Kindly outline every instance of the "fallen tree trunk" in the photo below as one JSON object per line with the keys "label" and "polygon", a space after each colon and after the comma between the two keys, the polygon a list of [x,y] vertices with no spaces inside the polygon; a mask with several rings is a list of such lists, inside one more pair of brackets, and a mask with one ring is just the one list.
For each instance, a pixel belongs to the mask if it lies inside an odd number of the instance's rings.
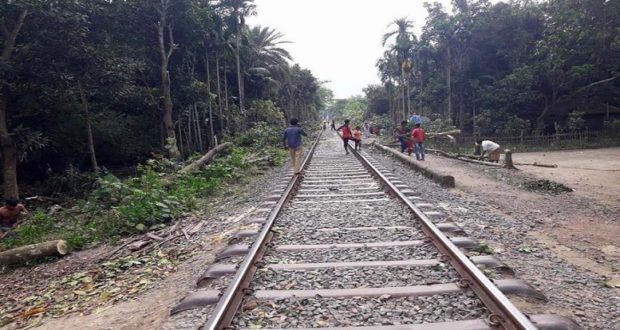
{"label": "fallen tree trunk", "polygon": [[426,151],[437,153],[446,157],[466,162],[468,162],[482,165],[496,167],[505,167],[505,166],[501,164],[477,160],[471,158],[475,158],[473,156],[456,154],[451,154],[440,150],[427,148]]}
{"label": "fallen tree trunk", "polygon": [[438,136],[453,135],[460,134],[461,132],[461,130],[459,129],[456,129],[452,130],[443,132],[431,133],[427,133],[427,136],[430,137]]}
{"label": "fallen tree trunk", "polygon": [[398,151],[388,147],[382,145],[377,143],[371,144],[376,147],[385,152],[386,152],[399,159],[404,163],[408,165],[421,173],[432,180],[440,184],[441,186],[449,188],[455,188],[455,181],[453,176],[440,173],[432,169],[428,166],[422,165],[420,161],[413,160],[412,158]]}
{"label": "fallen tree trunk", "polygon": [[461,157],[457,157],[456,159],[467,162],[483,165],[487,166],[498,167],[504,167],[504,165],[497,163],[490,162],[477,160],[470,159]]}
{"label": "fallen tree trunk", "polygon": [[212,149],[199,159],[189,164],[179,171],[179,173],[187,173],[194,172],[198,170],[203,166],[211,162],[214,157],[219,153],[233,146],[232,142],[228,142],[218,145]]}
{"label": "fallen tree trunk", "polygon": [[444,156],[449,158],[453,158],[455,159],[461,155],[453,154],[451,154],[447,152],[445,152],[441,150],[429,148],[426,148],[426,151],[433,152],[433,153],[437,153]]}
{"label": "fallen tree trunk", "polygon": [[556,168],[559,166],[556,164],[549,164],[535,163],[537,162],[531,163],[522,163],[516,162],[513,164],[517,165],[528,166],[533,166],[549,168]]}
{"label": "fallen tree trunk", "polygon": [[67,254],[67,244],[65,240],[54,240],[20,247],[1,252],[0,253],[0,266],[22,263],[24,262],[33,260],[38,258],[54,256],[63,256]]}

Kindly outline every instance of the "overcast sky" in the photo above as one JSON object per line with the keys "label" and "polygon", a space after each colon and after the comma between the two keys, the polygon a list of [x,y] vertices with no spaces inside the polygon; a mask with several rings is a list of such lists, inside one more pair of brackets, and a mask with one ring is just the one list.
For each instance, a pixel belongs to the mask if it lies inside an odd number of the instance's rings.
{"label": "overcast sky", "polygon": [[[362,94],[362,89],[370,83],[379,83],[375,62],[383,52],[381,45],[381,37],[387,30],[388,24],[397,18],[406,16],[414,21],[416,35],[420,33],[427,13],[423,6],[424,0],[287,0],[255,0],[258,15],[247,20],[250,25],[266,25],[276,29],[284,34],[286,40],[293,42],[284,46],[291,52],[295,62],[310,69],[321,80],[329,80],[328,86],[333,90],[337,98],[343,98],[353,95]],[[436,0],[450,10],[450,0]]]}

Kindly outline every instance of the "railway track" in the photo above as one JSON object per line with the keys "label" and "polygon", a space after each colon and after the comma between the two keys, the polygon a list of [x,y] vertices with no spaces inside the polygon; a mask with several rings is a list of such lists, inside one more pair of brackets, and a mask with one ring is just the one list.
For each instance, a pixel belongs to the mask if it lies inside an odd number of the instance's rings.
{"label": "railway track", "polygon": [[211,314],[202,329],[250,329],[254,328],[295,329],[319,328],[328,329],[383,329],[387,330],[482,329],[581,329],[572,320],[553,315],[523,315],[504,294],[514,294],[543,299],[542,295],[523,282],[513,279],[491,281],[478,267],[508,269],[493,256],[468,257],[465,252],[476,245],[453,223],[443,222],[445,216],[430,202],[425,200],[386,169],[376,164],[368,154],[352,151],[352,155],[343,155],[341,141],[336,135],[325,133],[315,141],[305,159],[303,176],[292,175],[280,184],[281,192],[268,197],[255,215],[247,220],[255,228],[238,232],[235,243],[218,255],[219,263],[212,265],[201,278],[201,283],[226,278],[227,290],[203,290],[188,297],[176,307],[177,311],[212,303]]}

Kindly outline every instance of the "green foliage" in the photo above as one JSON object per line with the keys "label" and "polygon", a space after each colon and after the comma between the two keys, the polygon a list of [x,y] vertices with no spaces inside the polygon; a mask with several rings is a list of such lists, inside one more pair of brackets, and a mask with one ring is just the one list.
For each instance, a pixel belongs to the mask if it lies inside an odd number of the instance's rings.
{"label": "green foliage", "polygon": [[[540,133],[552,133],[554,122],[565,122],[568,113],[586,108],[600,108],[608,104],[617,105],[620,93],[618,88],[620,57],[617,26],[620,26],[620,2],[592,0],[578,1],[547,0],[494,2],[484,1],[454,1],[451,12],[438,2],[425,4],[428,14],[418,39],[409,32],[410,25],[405,17],[394,21],[395,28],[390,27],[383,41],[385,52],[376,64],[384,91],[380,93],[371,89],[366,93],[374,113],[378,107],[377,102],[386,96],[391,118],[395,123],[403,117],[402,96],[409,93],[404,99],[410,101],[406,108],[429,116],[433,113],[441,114],[466,133],[482,128],[481,134],[515,135],[535,124]],[[602,116],[589,116],[587,124],[599,128],[603,120]],[[481,109],[492,112],[480,115]],[[477,122],[474,128],[473,116]]]}
{"label": "green foliage", "polygon": [[122,179],[110,174],[97,178],[94,174],[82,176],[76,173],[70,173],[65,180],[57,179],[63,190],[80,189],[84,191],[91,187],[95,186],[73,209],[63,209],[51,215],[40,208],[10,237],[0,242],[0,249],[8,248],[53,239],[65,239],[74,248],[83,248],[97,242],[116,240],[120,237],[156,229],[164,224],[180,217],[182,213],[199,207],[202,200],[223,191],[226,185],[240,182],[257,173],[258,165],[251,160],[267,156],[273,163],[283,164],[286,159],[286,152],[276,146],[280,144],[278,128],[261,123],[240,136],[238,140],[247,142],[245,147],[234,147],[228,153],[217,158],[203,170],[196,173],[178,174],[178,166],[166,159],[158,160],[149,160],[146,165],[138,166],[138,176]]}
{"label": "green foliage", "polygon": [[568,128],[571,132],[575,132],[583,130],[585,127],[586,121],[582,118],[585,114],[585,112],[574,111],[568,114],[567,123]]}
{"label": "green foliage", "polygon": [[366,105],[364,99],[361,97],[353,97],[348,99],[346,104],[342,112],[342,116],[346,119],[351,120],[351,124],[354,126],[361,124],[366,110]]}
{"label": "green foliage", "polygon": [[86,196],[94,187],[98,178],[98,174],[93,172],[82,172],[71,164],[65,171],[64,173],[56,174],[52,175],[45,183],[43,193],[47,196],[72,197],[76,197],[78,198]]}
{"label": "green foliage", "polygon": [[435,133],[444,132],[456,129],[456,127],[452,124],[450,120],[443,118],[440,116],[431,116],[435,119],[433,119],[429,122],[424,124],[424,126],[425,130],[429,133]]}
{"label": "green foliage", "polygon": [[271,126],[263,122],[258,122],[245,131],[238,134],[235,140],[235,144],[244,147],[250,147],[257,150],[270,146],[279,145],[281,144],[281,129],[275,126]]}
{"label": "green foliage", "polygon": [[255,100],[250,104],[249,113],[250,118],[253,118],[257,124],[261,123],[265,123],[271,125],[283,125],[285,122],[284,116],[281,110],[270,100]]}
{"label": "green foliage", "polygon": [[489,255],[494,253],[494,251],[492,247],[487,243],[485,242],[481,242],[483,243],[479,243],[473,250],[481,254],[485,254]]}
{"label": "green foliage", "polygon": [[502,111],[495,111],[485,110],[478,114],[477,114],[475,118],[477,133],[483,136],[519,136],[522,131],[527,134],[531,128],[530,121],[522,119],[515,115]]}

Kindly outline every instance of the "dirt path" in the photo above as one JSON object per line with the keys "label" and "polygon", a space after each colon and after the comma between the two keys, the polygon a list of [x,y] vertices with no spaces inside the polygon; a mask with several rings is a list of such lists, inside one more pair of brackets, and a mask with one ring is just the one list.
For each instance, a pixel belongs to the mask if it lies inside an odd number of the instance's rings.
{"label": "dirt path", "polygon": [[562,183],[574,189],[576,195],[593,199],[608,205],[620,205],[620,148],[606,148],[604,149],[580,150],[546,152],[518,153],[513,155],[515,162],[532,163],[557,164],[558,168],[550,168],[530,166],[518,166],[521,170],[527,173]]}
{"label": "dirt path", "polygon": [[[424,165],[442,173],[450,174],[455,177],[456,191],[463,195],[480,201],[494,208],[505,216],[519,216],[534,220],[537,225],[530,235],[555,252],[558,256],[574,265],[609,278],[608,285],[620,287],[620,227],[618,223],[620,219],[620,174],[620,148],[536,153],[527,153],[515,155],[516,161],[525,162],[554,163],[559,168],[545,168],[530,166],[520,166],[521,171],[516,172],[510,170],[473,164],[434,155],[428,155]],[[574,192],[556,195],[552,194],[528,191],[520,187],[518,181],[533,179],[547,179],[562,183],[574,189]]]}

